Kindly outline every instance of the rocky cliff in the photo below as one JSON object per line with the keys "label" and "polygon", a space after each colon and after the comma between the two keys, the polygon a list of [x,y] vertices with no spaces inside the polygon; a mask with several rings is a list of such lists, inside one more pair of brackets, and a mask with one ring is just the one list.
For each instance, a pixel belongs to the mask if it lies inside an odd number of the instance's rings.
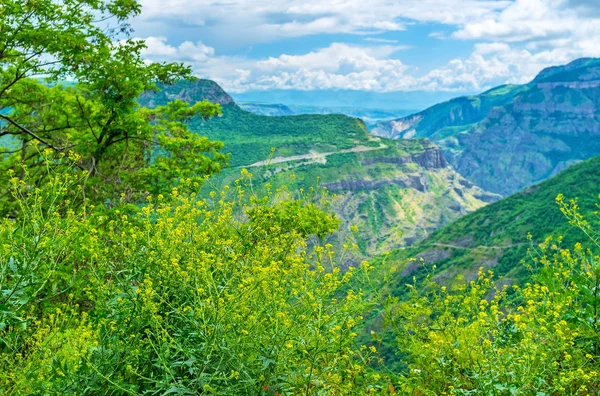
{"label": "rocky cliff", "polygon": [[600,153],[600,59],[581,59],[564,66],[550,68],[543,71],[530,83],[522,86],[505,86],[494,89],[476,97],[461,98],[435,106],[418,114],[377,126],[373,132],[379,135],[393,138],[428,137],[440,146],[450,164],[465,177],[486,190],[505,195],[509,195],[556,174],[570,165]]}
{"label": "rocky cliff", "polygon": [[158,105],[163,105],[168,102],[177,99],[190,103],[194,103],[198,101],[205,100],[223,105],[235,104],[233,98],[222,89],[215,81],[201,79],[193,82],[187,81],[182,81],[169,85],[161,85],[159,90],[154,92],[147,92],[140,97],[140,102],[143,106],[150,107],[154,107]]}

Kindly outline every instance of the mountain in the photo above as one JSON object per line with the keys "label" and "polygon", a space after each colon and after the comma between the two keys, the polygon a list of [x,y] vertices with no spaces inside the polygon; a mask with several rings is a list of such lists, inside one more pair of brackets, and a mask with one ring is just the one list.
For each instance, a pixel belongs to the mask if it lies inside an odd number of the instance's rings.
{"label": "mountain", "polygon": [[211,181],[217,186],[233,182],[239,175],[242,168],[248,168],[254,175],[255,189],[263,189],[268,182],[275,189],[282,186],[309,191],[310,187],[323,186],[335,194],[332,205],[344,224],[333,243],[340,245],[350,236],[350,225],[357,225],[360,230],[358,237],[360,255],[367,256],[396,247],[407,245],[424,238],[427,234],[467,213],[498,199],[497,195],[488,193],[466,180],[449,166],[440,150],[427,139],[393,140],[371,136],[362,120],[342,115],[306,115],[273,117],[257,115],[243,110],[212,81],[202,80],[162,87],[160,94],[149,93],[140,100],[142,104],[150,106],[158,105],[175,98],[183,98],[191,102],[207,99],[223,103],[223,116],[204,122],[196,119],[191,126],[201,134],[225,143],[224,151],[231,153],[230,168]]}
{"label": "mountain", "polygon": [[290,115],[313,114],[343,114],[352,117],[362,119],[369,128],[375,127],[378,123],[395,119],[414,112],[414,110],[385,110],[360,107],[338,107],[311,105],[292,105],[274,104],[254,102],[237,102],[238,106],[247,111],[260,115],[277,116]]}
{"label": "mountain", "polygon": [[411,109],[424,109],[436,103],[447,100],[452,98],[453,94],[448,92],[409,91],[385,92],[333,89],[307,90],[283,89],[264,91],[251,91],[233,94],[235,101],[240,102],[283,103],[289,107],[298,105],[305,106],[328,107],[343,107],[366,108],[384,110]]}
{"label": "mountain", "polygon": [[550,177],[576,162],[600,154],[600,59],[581,59],[566,65],[545,69],[529,84],[500,86],[477,96],[461,97],[436,105],[421,112],[392,121],[381,123],[371,131],[378,136],[397,139],[427,137],[439,145],[451,165],[466,178],[485,189],[506,196]]}
{"label": "mountain", "polygon": [[217,103],[223,106],[234,104],[234,99],[228,94],[216,83],[210,80],[198,80],[193,82],[185,81],[179,81],[171,85],[163,85],[156,91],[151,91],[147,92],[140,97],[140,104],[147,107],[154,107],[160,105],[164,105],[170,101],[177,99],[185,101],[189,103],[194,103],[198,101],[207,100],[213,103]]}
{"label": "mountain", "polygon": [[[600,156],[573,165],[555,176],[539,184],[473,212],[436,231],[423,241],[409,248],[395,250],[384,258],[387,263],[397,268],[396,280],[391,282],[396,294],[402,294],[405,290],[404,283],[413,277],[422,278],[428,273],[434,273],[434,279],[443,282],[450,282],[459,275],[472,280],[481,266],[505,277],[506,283],[525,279],[529,276],[526,268],[521,264],[521,260],[527,258],[528,250],[532,245],[528,240],[528,233],[531,237],[533,246],[541,242],[548,236],[563,237],[562,245],[569,248],[579,241],[584,242],[588,240],[582,232],[570,225],[554,200],[558,194],[563,193],[566,199],[577,199],[583,213],[588,215],[588,221],[595,217],[597,198],[600,191]],[[411,257],[424,260],[410,261]],[[383,256],[378,258],[379,263],[384,260]],[[433,272],[434,264],[437,268]]]}
{"label": "mountain", "polygon": [[291,108],[285,105],[281,104],[275,104],[255,102],[237,102],[238,106],[244,110],[255,114],[269,116],[281,116],[292,115],[296,114]]}

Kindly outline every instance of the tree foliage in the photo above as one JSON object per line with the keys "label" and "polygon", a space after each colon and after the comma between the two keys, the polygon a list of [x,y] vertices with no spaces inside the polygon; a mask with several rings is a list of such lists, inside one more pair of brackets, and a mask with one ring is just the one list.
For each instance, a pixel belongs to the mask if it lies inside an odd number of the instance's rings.
{"label": "tree foliage", "polygon": [[69,0],[57,2],[52,0],[1,1],[0,6],[0,138],[4,144],[0,151],[0,185],[4,199],[11,196],[4,186],[9,186],[10,170],[22,178],[24,167],[28,168],[31,182],[38,187],[63,161],[47,163],[41,152],[52,153],[55,159],[65,155],[76,159],[76,169],[86,174],[81,187],[81,198],[101,202],[111,201],[123,194],[132,200],[164,188],[168,191],[182,178],[194,177],[198,180],[221,169],[227,159],[218,151],[223,145],[192,133],[185,122],[196,117],[206,119],[220,114],[220,106],[204,102],[189,105],[181,101],[172,102],[151,110],[140,107],[137,100],[143,92],[156,89],[156,83],[171,83],[182,78],[191,78],[190,69],[182,64],[147,64],[141,56],[145,46],[143,41],[129,38],[130,29],[126,21],[140,12],[140,5],[135,1],[109,0]]}

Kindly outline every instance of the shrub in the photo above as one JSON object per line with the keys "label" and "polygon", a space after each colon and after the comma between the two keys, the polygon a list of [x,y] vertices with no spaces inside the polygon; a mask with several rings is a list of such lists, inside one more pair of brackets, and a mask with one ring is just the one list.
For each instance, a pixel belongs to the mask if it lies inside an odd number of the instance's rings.
{"label": "shrub", "polygon": [[70,394],[95,393],[110,394],[173,393],[182,394],[367,393],[370,379],[367,369],[372,352],[355,344],[357,327],[368,306],[360,290],[349,286],[350,279],[363,276],[365,268],[340,273],[329,246],[307,244],[311,234],[323,237],[339,224],[333,217],[317,210],[316,203],[277,199],[277,194],[253,196],[243,181],[203,199],[193,192],[195,187],[190,181],[168,196],[149,197],[146,206],[120,206],[110,211],[87,206],[72,210],[65,196],[79,182],[67,173],[53,176],[43,189],[32,190],[23,182],[13,179],[15,195],[24,217],[17,220],[6,218],[0,223],[0,389],[4,393],[31,394]]}
{"label": "shrub", "polygon": [[[387,318],[395,330],[400,351],[404,354],[408,369],[401,382],[402,391],[414,394],[561,394],[569,395],[598,393],[600,389],[600,291],[600,257],[578,243],[571,249],[560,248],[560,242],[549,238],[531,253],[530,266],[534,271],[533,282],[510,288],[506,285],[499,287],[493,282],[493,272],[481,270],[477,279],[450,289],[430,281],[422,285],[409,285],[411,296],[409,300],[390,302]],[[589,235],[594,249],[598,247],[593,227],[579,214],[576,202],[566,203],[560,195],[558,201],[564,214],[577,226]]]}

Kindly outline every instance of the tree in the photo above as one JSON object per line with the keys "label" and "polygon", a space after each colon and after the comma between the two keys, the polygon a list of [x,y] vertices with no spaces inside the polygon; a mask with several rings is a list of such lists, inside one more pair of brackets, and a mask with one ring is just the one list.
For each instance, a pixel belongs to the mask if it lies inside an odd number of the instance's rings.
{"label": "tree", "polygon": [[186,127],[186,121],[193,117],[209,118],[221,113],[219,105],[203,102],[191,105],[178,101],[153,109],[142,108],[137,101],[141,93],[157,89],[157,83],[171,83],[180,79],[193,79],[190,68],[178,63],[146,63],[143,58],[144,41],[130,38],[132,32],[127,20],[140,12],[140,4],[134,0],[0,0],[0,187],[0,195],[6,201],[10,195],[8,180],[15,175],[21,178],[26,170],[36,187],[40,187],[50,175],[65,163],[60,158],[67,157],[75,161],[76,169],[86,175],[82,182],[80,198],[101,202],[109,202],[120,196],[132,201],[148,193],[156,193],[174,186],[182,179],[191,178],[200,183],[205,176],[220,170],[226,162],[227,157],[218,152],[222,144],[194,134]]}

